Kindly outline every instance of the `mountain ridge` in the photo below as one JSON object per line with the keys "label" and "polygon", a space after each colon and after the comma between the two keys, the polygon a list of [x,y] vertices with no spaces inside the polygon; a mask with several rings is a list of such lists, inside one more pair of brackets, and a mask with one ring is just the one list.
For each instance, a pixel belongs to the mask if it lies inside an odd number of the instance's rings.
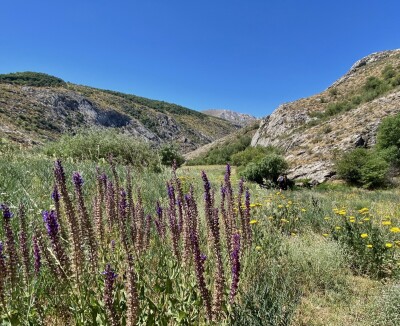
{"label": "mountain ridge", "polygon": [[115,127],[158,146],[168,142],[174,142],[178,144],[183,152],[188,152],[224,136],[239,128],[226,121],[208,116],[200,112],[177,105],[157,100],[151,100],[140,96],[68,83],[61,80],[55,85],[51,84],[59,78],[41,73],[28,72],[0,75],[0,137],[26,145],[40,143],[58,138],[61,133],[70,132],[77,128],[85,128],[93,126],[108,128]]}
{"label": "mountain ridge", "polygon": [[376,141],[376,132],[380,122],[383,118],[400,112],[400,48],[371,54],[359,60],[351,66],[350,70],[325,90],[312,96],[280,105],[272,113],[261,120],[260,126],[252,140],[251,146],[266,146],[271,145],[279,147],[285,151],[285,155],[290,164],[289,177],[294,179],[299,178],[311,179],[317,182],[323,182],[336,174],[334,163],[338,156],[347,151],[359,146],[372,147]]}

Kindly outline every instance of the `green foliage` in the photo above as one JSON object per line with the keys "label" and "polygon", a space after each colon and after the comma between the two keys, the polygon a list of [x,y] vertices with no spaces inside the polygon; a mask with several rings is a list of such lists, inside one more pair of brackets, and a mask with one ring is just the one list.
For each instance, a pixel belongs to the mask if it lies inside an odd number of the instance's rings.
{"label": "green foliage", "polygon": [[176,146],[172,144],[166,144],[161,148],[160,152],[161,160],[161,164],[165,165],[166,166],[171,167],[175,160],[177,167],[179,167],[183,164],[185,160],[183,156],[179,153],[177,146]]}
{"label": "green foliage", "polygon": [[114,129],[90,129],[85,131],[81,131],[74,135],[64,135],[57,141],[46,145],[43,149],[44,153],[50,156],[62,158],[70,158],[82,160],[92,160],[92,161],[107,160],[111,154],[116,162],[134,166],[140,168],[148,167],[154,170],[159,170],[159,160],[157,155],[153,149],[147,144],[142,141],[127,134],[120,133]]}
{"label": "green foliage", "polygon": [[168,112],[173,114],[182,115],[190,115],[195,116],[201,118],[207,118],[208,116],[200,112],[193,110],[187,108],[179,105],[162,101],[157,100],[153,100],[146,98],[130,94],[126,94],[115,91],[107,90],[101,90],[102,92],[114,95],[122,98],[127,99],[133,102],[165,113]]}
{"label": "green foliage", "polygon": [[400,161],[400,114],[393,116],[387,117],[383,119],[378,129],[377,136],[377,147],[381,150],[385,150],[389,160],[394,163],[398,165]]}
{"label": "green foliage", "polygon": [[262,159],[256,163],[253,162],[248,164],[242,173],[242,176],[246,178],[247,180],[256,182],[262,184],[264,179],[272,181],[275,181],[279,175],[283,173],[288,167],[288,164],[283,157],[277,154],[269,154]]}
{"label": "green foliage", "polygon": [[235,154],[245,150],[249,146],[251,142],[251,136],[239,136],[234,139],[226,143],[213,147],[210,151],[198,158],[191,160],[186,163],[189,165],[208,165],[225,164],[232,161],[232,156]]}
{"label": "green foliage", "polygon": [[387,174],[389,169],[389,165],[377,150],[373,152],[363,148],[358,148],[343,155],[338,161],[336,165],[338,174],[342,179],[351,184],[365,187],[366,188],[373,188],[384,185],[387,180]]}
{"label": "green foliage", "polygon": [[259,161],[264,157],[269,154],[281,154],[280,150],[272,146],[265,147],[259,146],[255,146],[257,147],[247,147],[245,150],[232,155],[231,158],[231,163],[236,166],[245,166],[249,163],[251,162],[255,162]]}
{"label": "green foliage", "polygon": [[43,73],[29,72],[17,72],[19,73],[1,74],[0,77],[0,83],[6,83],[27,86],[46,87],[44,86],[51,87],[63,86],[67,84],[61,79],[50,75],[48,75]]}

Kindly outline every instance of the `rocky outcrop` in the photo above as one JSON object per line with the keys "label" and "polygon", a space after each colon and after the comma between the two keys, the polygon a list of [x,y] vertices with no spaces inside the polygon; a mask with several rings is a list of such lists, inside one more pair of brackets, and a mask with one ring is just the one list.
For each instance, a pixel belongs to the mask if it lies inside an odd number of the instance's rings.
{"label": "rocky outcrop", "polygon": [[248,114],[246,114],[235,112],[230,110],[222,109],[210,109],[208,110],[204,110],[203,113],[209,115],[223,119],[231,122],[239,126],[246,126],[252,124],[256,121],[257,121],[257,118]]}
{"label": "rocky outcrop", "polygon": [[330,117],[318,118],[318,113],[324,112],[330,103],[336,103],[347,101],[363,87],[367,78],[372,76],[381,77],[382,70],[388,65],[400,68],[400,50],[393,50],[373,54],[358,61],[353,65],[348,73],[323,92],[314,96],[281,105],[270,115],[264,118],[252,140],[252,146],[276,146],[284,150],[287,159],[291,167],[288,176],[294,179],[309,179],[315,182],[322,182],[335,176],[335,169],[334,162],[342,153],[357,147],[372,147],[376,142],[376,135],[379,124],[384,117],[400,113],[400,86],[395,87],[390,91],[371,101],[364,103],[353,109]]}

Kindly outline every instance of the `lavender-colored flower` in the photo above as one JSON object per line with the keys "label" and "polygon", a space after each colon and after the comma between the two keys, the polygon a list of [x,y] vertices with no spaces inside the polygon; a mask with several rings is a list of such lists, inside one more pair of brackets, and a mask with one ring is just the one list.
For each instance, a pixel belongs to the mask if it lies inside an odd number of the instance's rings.
{"label": "lavender-colored flower", "polygon": [[55,202],[59,202],[60,198],[60,193],[59,193],[57,185],[54,185],[53,191],[51,195],[52,200]]}
{"label": "lavender-colored flower", "polygon": [[6,237],[6,248],[9,259],[9,266],[8,270],[10,274],[12,286],[15,287],[17,280],[17,275],[18,257],[16,248],[16,244],[14,234],[11,225],[11,219],[13,215],[9,208],[6,204],[0,204],[0,208],[3,212],[4,223],[3,224]]}
{"label": "lavender-colored flower", "polygon": [[117,326],[119,324],[114,306],[113,296],[114,286],[115,281],[118,275],[111,268],[110,264],[107,264],[105,271],[101,273],[105,276],[104,296],[103,297],[104,303],[106,310],[108,322],[113,326]]}
{"label": "lavender-colored flower", "polygon": [[138,294],[136,286],[136,275],[133,261],[133,257],[130,253],[128,256],[128,264],[127,281],[125,285],[127,296],[127,302],[126,325],[128,326],[132,326],[136,325],[138,317],[139,305],[139,301]]}
{"label": "lavender-colored flower", "polygon": [[82,187],[82,186],[84,182],[83,178],[82,177],[79,172],[74,172],[73,175],[72,179],[75,186],[78,187]]}
{"label": "lavender-colored flower", "polygon": [[34,266],[35,274],[39,274],[41,266],[41,253],[40,249],[36,236],[34,236],[32,237],[33,243],[33,250],[34,262]]}
{"label": "lavender-colored flower", "polygon": [[19,238],[19,246],[22,259],[24,267],[24,275],[26,280],[28,279],[30,272],[30,257],[28,247],[27,225],[24,206],[21,204],[19,207],[19,211],[18,213],[20,225]]}
{"label": "lavender-colored flower", "polygon": [[59,225],[58,223],[56,214],[54,210],[49,211],[51,212],[45,211],[42,212],[43,220],[45,222],[47,231],[52,241],[57,237],[59,229]]}
{"label": "lavender-colored flower", "polygon": [[10,211],[9,207],[5,204],[1,204],[0,206],[0,210],[4,211],[3,212],[3,217],[5,220],[9,220],[13,217],[13,213]]}
{"label": "lavender-colored flower", "polygon": [[230,294],[230,301],[232,304],[237,293],[239,280],[240,272],[240,235],[241,234],[237,233],[233,235],[233,249],[231,255],[231,264],[232,280]]}

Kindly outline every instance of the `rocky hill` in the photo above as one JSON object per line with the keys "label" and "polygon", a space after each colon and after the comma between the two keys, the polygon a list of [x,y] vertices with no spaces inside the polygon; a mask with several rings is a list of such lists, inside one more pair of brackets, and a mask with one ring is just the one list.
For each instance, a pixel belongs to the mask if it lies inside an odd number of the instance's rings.
{"label": "rocky hill", "polygon": [[359,146],[369,147],[374,145],[376,140],[376,132],[380,122],[383,118],[400,112],[400,49],[374,53],[356,62],[345,75],[324,91],[316,95],[280,105],[273,113],[262,120],[259,128],[252,140],[252,146],[260,145],[264,146],[273,145],[284,149],[287,158],[291,166],[289,178],[305,178],[321,182],[335,175],[334,160],[344,152]]}
{"label": "rocky hill", "polygon": [[25,72],[12,74],[0,75],[0,137],[26,145],[38,143],[56,139],[63,133],[79,128],[84,128],[94,126],[120,128],[129,133],[157,145],[167,142],[175,142],[179,144],[183,152],[188,152],[237,130],[238,126],[226,121],[181,106],[160,101],[150,100],[142,97],[67,83],[58,78],[40,73]]}
{"label": "rocky hill", "polygon": [[239,126],[244,126],[252,124],[258,119],[253,116],[246,114],[240,113],[229,110],[223,109],[211,109],[202,111],[205,114],[223,119],[231,122]]}

